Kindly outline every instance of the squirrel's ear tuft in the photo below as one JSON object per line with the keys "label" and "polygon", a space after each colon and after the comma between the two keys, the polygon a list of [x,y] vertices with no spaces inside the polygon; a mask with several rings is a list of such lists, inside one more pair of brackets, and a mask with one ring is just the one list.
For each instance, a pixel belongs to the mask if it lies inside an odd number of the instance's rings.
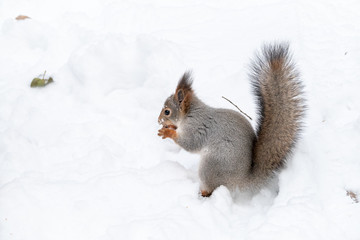
{"label": "squirrel's ear tuft", "polygon": [[184,93],[185,96],[187,92],[192,91],[192,86],[193,80],[191,75],[191,71],[186,71],[188,72],[185,72],[179,81],[175,92],[177,96],[177,94],[180,89],[182,89]]}

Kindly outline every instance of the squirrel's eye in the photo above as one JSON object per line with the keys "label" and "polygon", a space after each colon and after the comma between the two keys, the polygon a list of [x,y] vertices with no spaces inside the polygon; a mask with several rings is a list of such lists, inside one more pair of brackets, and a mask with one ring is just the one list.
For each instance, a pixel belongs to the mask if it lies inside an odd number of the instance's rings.
{"label": "squirrel's eye", "polygon": [[164,113],[165,115],[169,115],[170,114],[170,110],[165,110]]}

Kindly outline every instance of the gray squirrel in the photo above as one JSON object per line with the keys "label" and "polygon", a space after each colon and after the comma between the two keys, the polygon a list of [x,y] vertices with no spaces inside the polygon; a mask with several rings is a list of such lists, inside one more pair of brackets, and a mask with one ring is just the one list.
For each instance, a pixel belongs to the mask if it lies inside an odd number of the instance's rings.
{"label": "gray squirrel", "polygon": [[250,79],[257,99],[259,118],[256,131],[255,132],[248,120],[242,115],[236,111],[211,107],[202,102],[195,94],[192,88],[192,77],[188,71],[181,77],[174,94],[167,98],[158,120],[162,127],[157,134],[163,138],[170,138],[187,151],[201,154],[201,159],[199,167],[200,189],[200,194],[205,197],[210,196],[215,189],[222,184],[231,190],[235,189],[257,191],[269,182],[277,171],[283,168],[297,140],[301,129],[305,108],[302,85],[299,79],[299,74],[292,62],[288,43],[264,45],[262,52],[257,54],[251,65]]}

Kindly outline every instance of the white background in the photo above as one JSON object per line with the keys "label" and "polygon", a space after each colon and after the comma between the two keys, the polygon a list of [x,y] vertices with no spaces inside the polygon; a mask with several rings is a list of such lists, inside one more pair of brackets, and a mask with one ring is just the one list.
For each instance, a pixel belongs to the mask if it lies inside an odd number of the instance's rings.
{"label": "white background", "polygon": [[[360,206],[345,194],[347,189],[360,194],[360,1],[304,1],[248,0],[244,1],[186,0],[159,1],[67,0],[0,0],[0,239],[43,240],[182,239],[327,239],[360,239]],[[197,170],[200,157],[181,150],[170,140],[162,140],[157,135],[157,118],[166,97],[174,92],[178,79],[185,70],[192,69],[195,77],[194,87],[199,97],[211,106],[235,108],[220,96],[226,96],[252,117],[256,117],[256,108],[247,75],[249,61],[262,44],[275,41],[289,41],[304,82],[308,107],[304,132],[287,167],[279,176],[279,194],[267,188],[253,198],[239,197],[233,198],[227,188],[219,187],[210,198],[199,197]],[[56,82],[43,89],[33,89],[29,87],[31,80],[46,71]],[[31,19],[16,21],[18,14],[28,15]]]}

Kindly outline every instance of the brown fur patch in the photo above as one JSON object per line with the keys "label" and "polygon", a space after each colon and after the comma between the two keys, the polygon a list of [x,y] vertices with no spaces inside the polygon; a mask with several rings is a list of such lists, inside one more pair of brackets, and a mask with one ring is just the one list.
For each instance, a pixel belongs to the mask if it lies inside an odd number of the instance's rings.
{"label": "brown fur patch", "polygon": [[180,106],[180,110],[183,115],[184,115],[189,111],[193,95],[192,82],[191,72],[185,72],[181,79],[180,79],[178,84],[174,95],[174,99],[177,101]]}
{"label": "brown fur patch", "polygon": [[193,94],[193,92],[192,91],[188,92],[185,96],[184,100],[181,104],[180,109],[183,115],[184,114],[185,114],[189,112],[191,105]]}
{"label": "brown fur patch", "polygon": [[282,58],[278,58],[276,59],[272,59],[270,62],[270,66],[271,70],[275,72],[280,70],[281,71],[284,65],[284,59]]}

